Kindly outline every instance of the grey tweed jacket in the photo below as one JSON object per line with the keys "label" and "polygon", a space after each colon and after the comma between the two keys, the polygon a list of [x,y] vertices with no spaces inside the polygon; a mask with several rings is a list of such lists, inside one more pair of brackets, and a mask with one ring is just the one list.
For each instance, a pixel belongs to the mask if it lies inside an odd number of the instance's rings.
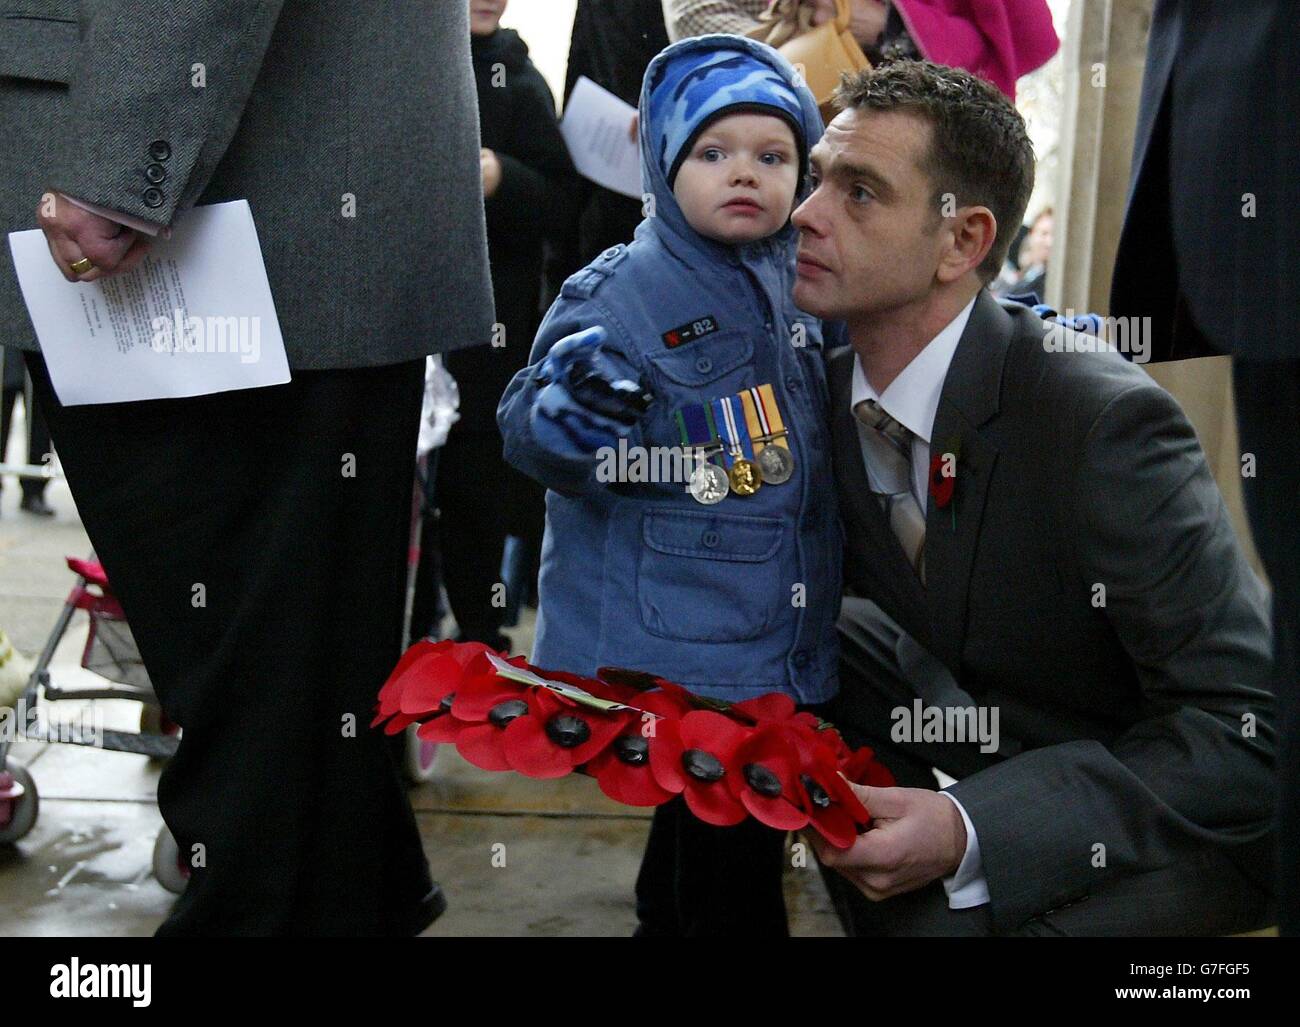
{"label": "grey tweed jacket", "polygon": [[[470,61],[467,6],[462,2],[308,0],[0,0],[0,226],[6,231],[35,227],[37,202],[47,187],[163,226],[175,223],[190,206],[243,198],[251,204],[291,367],[308,369],[378,366],[490,341],[493,317],[478,156],[477,102]],[[0,344],[37,349],[6,245],[0,246]]]}

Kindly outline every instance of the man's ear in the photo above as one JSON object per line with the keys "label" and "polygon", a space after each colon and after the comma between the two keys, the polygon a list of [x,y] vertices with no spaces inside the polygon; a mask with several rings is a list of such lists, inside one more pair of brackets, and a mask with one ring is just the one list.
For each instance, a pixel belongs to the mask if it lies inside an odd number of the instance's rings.
{"label": "man's ear", "polygon": [[961,207],[950,220],[947,229],[947,244],[941,256],[936,275],[940,282],[946,283],[958,280],[967,273],[978,268],[994,244],[997,234],[997,222],[992,212],[985,206]]}

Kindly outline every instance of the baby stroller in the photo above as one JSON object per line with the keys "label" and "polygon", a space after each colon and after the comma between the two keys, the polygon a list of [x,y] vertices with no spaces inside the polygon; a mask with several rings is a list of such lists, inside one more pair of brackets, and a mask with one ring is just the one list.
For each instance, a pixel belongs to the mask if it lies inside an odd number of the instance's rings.
{"label": "baby stroller", "polygon": [[[68,556],[67,565],[78,577],[33,668],[14,712],[15,730],[0,736],[0,843],[15,843],[34,827],[39,809],[39,796],[29,770],[8,759],[13,738],[89,746],[116,751],[143,754],[153,760],[167,760],[177,749],[180,729],[162,712],[120,605],[109,584],[104,568],[92,556],[86,560]],[[127,699],[141,702],[139,731],[99,730],[85,733],[79,725],[52,725],[37,716],[34,728],[31,723],[40,693],[47,702],[100,699]],[[50,666],[56,651],[78,610],[88,615],[88,637],[79,663],[106,681],[104,687],[63,689],[51,679]],[[162,826],[154,846],[153,867],[156,878],[169,892],[182,892],[189,872],[166,825]]]}

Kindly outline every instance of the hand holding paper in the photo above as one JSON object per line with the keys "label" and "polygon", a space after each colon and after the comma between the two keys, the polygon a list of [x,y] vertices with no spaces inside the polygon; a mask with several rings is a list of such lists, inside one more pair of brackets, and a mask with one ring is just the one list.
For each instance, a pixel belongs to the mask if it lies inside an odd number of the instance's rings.
{"label": "hand holding paper", "polygon": [[[37,207],[37,218],[45,237],[51,257],[59,271],[68,282],[93,282],[107,275],[128,271],[137,265],[149,247],[150,241],[134,231],[71,202],[58,192],[46,191]],[[85,272],[77,273],[72,266],[84,258],[94,266]]]}
{"label": "hand holding paper", "polygon": [[[286,355],[249,204],[241,200],[190,209],[171,238],[148,244],[136,238],[112,265],[115,275],[68,281],[67,269],[52,262],[45,232],[37,230],[10,233],[9,240],[19,283],[59,400],[66,406],[191,396],[284,383],[291,380]],[[94,225],[81,217],[104,219],[80,210],[67,223]],[[91,250],[109,261],[113,255],[106,242],[103,250]],[[76,209],[69,204],[59,204],[61,213]],[[55,260],[69,255],[61,248]]]}

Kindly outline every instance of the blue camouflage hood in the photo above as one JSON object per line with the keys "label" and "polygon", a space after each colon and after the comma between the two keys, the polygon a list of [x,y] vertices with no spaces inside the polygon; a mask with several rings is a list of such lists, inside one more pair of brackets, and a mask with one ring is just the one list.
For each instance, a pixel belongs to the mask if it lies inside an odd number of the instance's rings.
{"label": "blue camouflage hood", "polygon": [[[644,77],[639,107],[643,191],[654,198],[654,216],[649,219],[679,236],[699,238],[685,221],[668,179],[680,152],[702,124],[721,111],[734,107],[766,106],[801,129],[800,150],[805,162],[800,171],[799,198],[807,192],[807,152],[820,138],[825,128],[815,99],[788,62],[773,48],[742,36],[717,34],[684,39],[666,48],[651,62]],[[788,224],[778,236],[793,231]]]}

